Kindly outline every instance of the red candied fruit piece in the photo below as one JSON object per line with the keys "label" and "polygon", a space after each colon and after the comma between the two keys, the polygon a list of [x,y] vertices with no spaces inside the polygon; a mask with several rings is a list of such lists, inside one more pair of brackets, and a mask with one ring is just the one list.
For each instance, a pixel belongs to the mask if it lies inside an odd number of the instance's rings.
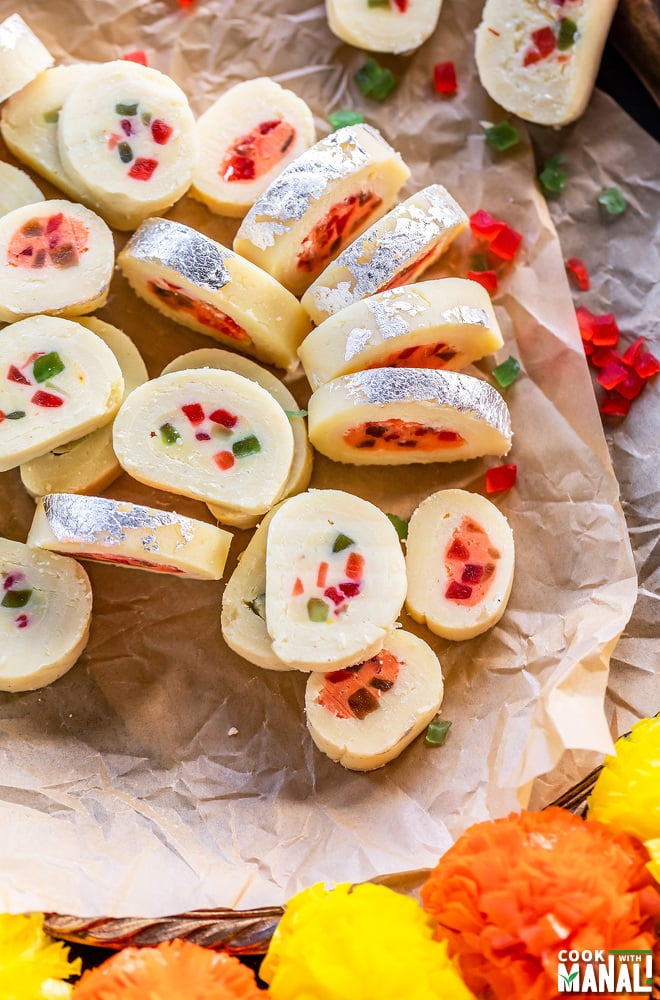
{"label": "red candied fruit piece", "polygon": [[529,49],[526,53],[523,62],[523,66],[528,66],[538,62],[547,57],[556,49],[557,44],[557,40],[554,32],[550,26],[545,26],[531,33],[531,39],[534,47]]}
{"label": "red candied fruit piece", "polygon": [[495,237],[490,244],[490,248],[491,252],[501,259],[507,261],[513,260],[517,252],[522,240],[522,234],[507,225]]}
{"label": "red candied fruit piece", "polygon": [[144,50],[135,50],[124,54],[121,58],[125,61],[129,61],[137,63],[144,66],[148,66],[148,61],[146,53]]}
{"label": "red candied fruit piece", "polygon": [[52,216],[47,220],[45,228],[45,233],[49,234],[55,231],[60,227],[64,217],[62,213],[58,213]]}
{"label": "red candied fruit piece", "polygon": [[169,140],[174,129],[161,119],[154,119],[151,124],[151,132],[153,140],[160,145],[165,145]]}
{"label": "red candied fruit piece", "polygon": [[466,563],[463,568],[461,579],[461,583],[466,584],[475,584],[481,582],[484,573],[484,569],[483,565],[477,564]]}
{"label": "red candied fruit piece", "polygon": [[405,13],[408,9],[409,0],[393,0],[394,5],[399,12]]}
{"label": "red candied fruit piece", "polygon": [[633,371],[629,371],[624,379],[616,385],[616,392],[628,400],[634,400],[641,392],[645,386],[645,380]]}
{"label": "red candied fruit piece", "polygon": [[338,589],[334,587],[328,587],[324,592],[324,596],[330,600],[336,605],[343,603],[344,599],[344,595],[340,593]]}
{"label": "red candied fruit piece", "polygon": [[483,209],[479,209],[469,217],[470,229],[475,236],[488,242],[492,241],[498,234],[507,227],[504,222],[493,217]]}
{"label": "red candied fruit piece", "polygon": [[28,626],[29,622],[28,616],[25,614],[20,614],[15,620],[15,625],[20,629],[26,628]]}
{"label": "red candied fruit piece", "polygon": [[158,161],[154,159],[139,157],[134,160],[127,175],[136,180],[147,181],[151,178],[158,165]]}
{"label": "red candied fruit piece", "polygon": [[466,560],[469,556],[469,549],[459,538],[455,538],[447,551],[447,558],[454,559]]}
{"label": "red candied fruit piece", "polygon": [[38,390],[31,398],[31,402],[36,405],[45,408],[57,408],[63,405],[64,400],[61,398],[51,393],[42,390]]}
{"label": "red candied fruit piece", "polygon": [[300,578],[296,578],[293,588],[292,592],[292,596],[297,596],[301,595],[304,591],[304,587],[302,582]]}
{"label": "red candied fruit piece", "polygon": [[346,598],[352,598],[358,595],[360,591],[360,582],[351,582],[349,583],[341,583],[339,586],[339,590],[343,593]]}
{"label": "red candied fruit piece", "polygon": [[593,339],[595,315],[590,310],[583,306],[579,306],[576,310],[576,316],[581,337],[584,342],[591,342]]}
{"label": "red candied fruit piece", "polygon": [[177,0],[177,1],[182,8],[186,9],[191,6],[196,1],[194,0]]}
{"label": "red candied fruit piece", "polygon": [[231,174],[227,179],[233,181],[243,181],[254,180],[256,176],[256,167],[254,159],[250,157],[236,155],[231,159]]}
{"label": "red candied fruit piece", "polygon": [[490,293],[495,293],[498,289],[498,279],[495,270],[474,271],[470,270],[467,273],[467,278],[480,284],[484,289]]}
{"label": "red candied fruit piece", "polygon": [[189,404],[182,406],[182,410],[192,425],[197,425],[203,422],[204,418],[204,412],[202,407],[198,402],[193,404]]}
{"label": "red candied fruit piece", "polygon": [[120,125],[125,135],[129,136],[133,134],[133,128],[132,124],[130,120],[125,118],[120,120]]}
{"label": "red candied fruit piece", "polygon": [[233,453],[229,451],[222,451],[213,456],[215,463],[221,470],[225,471],[231,468],[235,463],[235,459]]}
{"label": "red candied fruit piece", "polygon": [[226,428],[231,429],[235,426],[238,421],[238,417],[224,409],[220,408],[215,410],[209,415],[209,419],[213,422],[218,424]]}
{"label": "red candied fruit piece", "polygon": [[565,265],[570,278],[574,285],[582,291],[586,291],[590,289],[591,285],[589,272],[584,262],[579,257],[572,257],[566,260]]}
{"label": "red candied fruit piece", "polygon": [[626,379],[628,373],[626,368],[616,360],[607,363],[602,369],[597,377],[598,383],[608,390],[612,389],[617,386]]}
{"label": "red candied fruit piece", "polygon": [[601,414],[606,415],[620,417],[625,417],[629,411],[631,405],[631,401],[626,399],[615,393],[607,393],[600,405],[599,409]]}
{"label": "red candied fruit piece", "polygon": [[588,357],[592,356],[595,351],[593,344],[589,341],[583,341],[583,347],[585,355]]}
{"label": "red candied fruit piece", "polygon": [[616,351],[609,347],[595,347],[591,344],[592,351],[591,356],[591,361],[594,367],[599,368],[603,368],[609,363],[617,363],[622,361]]}
{"label": "red candied fruit piece", "polygon": [[619,338],[619,328],[613,313],[592,316],[593,320],[592,326],[593,334],[592,339],[595,346],[616,346]]}
{"label": "red candied fruit piece", "polygon": [[20,384],[27,385],[31,384],[29,380],[17,367],[12,364],[8,369],[7,380]]}
{"label": "red candied fruit piece", "polygon": [[513,487],[516,481],[517,475],[517,465],[513,464],[507,464],[495,467],[489,469],[486,474],[486,492],[492,493],[505,491]]}
{"label": "red candied fruit piece", "polygon": [[445,598],[453,600],[465,600],[470,598],[472,594],[472,587],[466,584],[451,581],[448,586],[445,592]]}
{"label": "red candied fruit piece", "polygon": [[348,557],[345,568],[345,575],[351,580],[360,580],[363,574],[364,566],[364,557],[356,553],[351,553]]}
{"label": "red candied fruit piece", "polygon": [[196,440],[201,441],[206,441],[211,440],[211,435],[205,432],[198,432],[195,436]]}
{"label": "red candied fruit piece", "polygon": [[642,379],[647,379],[651,378],[660,372],[660,361],[652,354],[648,352],[640,354],[634,365],[635,371]]}
{"label": "red candied fruit piece", "polygon": [[457,80],[455,66],[453,61],[440,62],[434,66],[434,84],[436,92],[443,95],[454,95],[457,91]]}
{"label": "red candied fruit piece", "polygon": [[624,364],[630,367],[634,367],[636,364],[642,352],[644,344],[644,338],[640,337],[627,348],[623,355],[622,360]]}

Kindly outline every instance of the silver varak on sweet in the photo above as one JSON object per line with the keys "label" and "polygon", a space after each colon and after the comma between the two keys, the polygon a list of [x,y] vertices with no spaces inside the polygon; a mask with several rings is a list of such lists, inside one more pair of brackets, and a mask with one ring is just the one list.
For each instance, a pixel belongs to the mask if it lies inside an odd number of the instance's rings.
{"label": "silver varak on sweet", "polygon": [[156,536],[156,528],[168,525],[177,525],[182,537],[181,544],[189,542],[193,536],[192,525],[188,519],[177,514],[117,500],[71,494],[49,494],[43,497],[43,508],[50,527],[58,541],[73,541],[92,544],[117,545],[126,540],[126,531],[137,530],[144,531],[140,541],[145,552],[157,552],[159,548]]}
{"label": "silver varak on sweet", "polygon": [[234,252],[222,246],[194,229],[177,222],[160,219],[149,219],[142,224],[131,239],[127,248],[133,257],[146,263],[166,266],[178,272],[185,280],[215,292],[232,281],[225,261],[235,256]]}

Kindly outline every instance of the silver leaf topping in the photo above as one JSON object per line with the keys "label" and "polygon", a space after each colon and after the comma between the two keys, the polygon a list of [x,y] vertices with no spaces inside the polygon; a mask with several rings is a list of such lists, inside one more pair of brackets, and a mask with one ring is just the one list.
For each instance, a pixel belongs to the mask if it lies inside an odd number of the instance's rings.
{"label": "silver leaf topping", "polygon": [[191,541],[194,535],[194,525],[189,519],[177,514],[117,500],[69,494],[48,494],[43,499],[44,511],[50,527],[58,541],[72,541],[102,546],[114,546],[125,542],[127,532],[137,530],[142,532],[139,541],[145,553],[158,552],[157,528],[168,525],[177,525],[182,537],[180,545]]}
{"label": "silver leaf topping", "polygon": [[235,256],[233,252],[193,229],[177,222],[161,219],[145,220],[135,233],[124,252],[141,261],[171,268],[187,281],[212,291],[220,290],[232,280],[225,262]]}

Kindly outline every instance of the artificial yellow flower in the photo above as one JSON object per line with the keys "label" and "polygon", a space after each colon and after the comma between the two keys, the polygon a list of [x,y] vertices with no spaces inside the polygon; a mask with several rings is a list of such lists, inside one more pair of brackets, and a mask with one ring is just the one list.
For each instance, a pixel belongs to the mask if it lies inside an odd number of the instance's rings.
{"label": "artificial yellow flower", "polygon": [[0,997],[4,1000],[67,1000],[72,994],[72,985],[62,981],[80,973],[82,960],[68,961],[69,950],[63,943],[53,941],[43,931],[43,914],[20,915],[0,914]]}
{"label": "artificial yellow flower", "polygon": [[382,886],[341,884],[331,891],[320,883],[295,896],[288,904],[259,973],[268,982],[272,1000],[402,1000],[473,1000],[473,996],[462,981],[456,967],[448,957],[444,943],[434,942],[432,924],[416,901]]}

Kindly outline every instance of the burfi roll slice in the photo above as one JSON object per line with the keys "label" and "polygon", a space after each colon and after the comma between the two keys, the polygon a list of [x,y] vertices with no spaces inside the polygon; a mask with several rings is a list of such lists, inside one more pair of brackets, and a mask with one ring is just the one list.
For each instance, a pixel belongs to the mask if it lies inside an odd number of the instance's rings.
{"label": "burfi roll slice", "polygon": [[398,192],[411,174],[400,157],[375,129],[364,124],[339,129],[302,154],[277,177],[253,206],[243,221],[233,244],[235,250],[267,271],[296,295],[301,295],[332,259],[375,220],[385,214],[394,204]]}
{"label": "burfi roll slice", "polygon": [[268,274],[225,247],[193,229],[179,223],[162,219],[150,219],[142,225],[118,257],[118,264],[137,294],[160,312],[181,324],[202,333],[238,350],[285,369],[293,369],[297,363],[297,349],[311,325],[308,316],[294,296]]}
{"label": "burfi roll slice", "polygon": [[73,666],[84,650],[88,640],[92,608],[92,593],[89,580],[84,570],[75,560],[42,551],[21,543],[0,538],[0,690],[10,692],[30,691],[43,687],[59,678]]}
{"label": "burfi roll slice", "polygon": [[[166,366],[162,374],[177,371],[200,368],[215,368],[236,373],[255,382],[271,394],[281,406],[290,422],[293,436],[293,457],[288,477],[282,492],[282,499],[307,489],[312,472],[313,452],[308,438],[304,411],[299,410],[297,402],[285,385],[273,374],[249,359],[220,349],[200,349],[181,356]],[[241,528],[252,528],[259,520],[259,515],[252,515],[232,509],[210,504],[209,509],[222,523]]]}
{"label": "burfi roll slice", "polygon": [[320,387],[310,398],[308,419],[310,440],[316,449],[335,461],[358,465],[387,465],[454,461],[490,455],[505,455],[511,447],[512,430],[508,409],[500,394],[486,382],[471,376],[448,371],[383,368],[340,377]]}
{"label": "burfi roll slice", "polygon": [[167,373],[135,389],[123,404],[114,422],[114,449],[123,468],[137,480],[155,487],[250,514],[264,513],[278,499],[287,481],[293,455],[293,435],[289,421],[282,408],[264,388],[234,372],[209,369]]}
{"label": "burfi roll slice", "polygon": [[60,111],[57,132],[59,153],[66,172],[111,226],[124,230],[134,229],[141,221],[170,207],[188,190],[198,158],[198,142],[194,119],[185,94],[170,78],[156,70],[127,60],[118,60],[95,67],[71,90]]}
{"label": "burfi roll slice", "polygon": [[425,641],[401,629],[388,633],[382,650],[371,658],[344,669],[323,674],[312,673],[307,681],[305,699],[306,722],[314,743],[324,753],[350,770],[368,771],[382,766],[396,757],[423,731],[439,710],[443,696],[443,680],[440,661]]}
{"label": "burfi roll slice", "polygon": [[514,570],[514,540],[508,521],[495,505],[482,496],[458,489],[439,491],[422,502],[410,519],[407,546],[408,591],[405,606],[412,617],[438,635],[451,640],[469,639],[492,627],[502,617],[511,592]]}
{"label": "burfi roll slice", "polygon": [[335,35],[349,44],[361,49],[386,53],[406,53],[417,48],[430,37],[435,29],[442,6],[442,0],[382,0],[378,3],[371,0],[326,0],[326,10],[330,28]]}
{"label": "burfi roll slice", "polygon": [[14,13],[0,23],[0,102],[4,100],[27,85],[42,71],[53,64],[54,60],[51,54],[18,13]]}
{"label": "burfi roll slice", "polygon": [[119,407],[124,391],[123,376],[114,354],[100,339],[77,323],[57,318],[36,316],[8,326],[0,332],[0,471],[11,469],[84,435],[109,422]]}
{"label": "burfi roll slice", "polygon": [[230,533],[212,525],[171,512],[139,505],[126,501],[71,494],[48,494],[39,501],[28,537],[28,545],[93,561],[107,562],[123,567],[182,576],[203,580],[221,580],[232,538]]}
{"label": "burfi roll slice", "polygon": [[371,227],[344,250],[337,259],[331,262],[303,296],[302,303],[316,324],[364,297],[414,281],[445,252],[452,241],[466,228],[468,220],[464,211],[442,185],[433,185],[419,192],[395,208]]}
{"label": "burfi roll slice", "polygon": [[[28,492],[34,497],[63,492],[92,494],[100,492],[119,476],[122,470],[112,447],[113,425],[109,423],[84,436],[60,445],[48,453],[20,466],[21,479]],[[118,361],[124,381],[124,399],[134,388],[148,380],[147,370],[138,350],[128,336],[115,327],[96,318],[80,319],[80,324],[98,336],[110,349]]]}
{"label": "burfi roll slice", "polygon": [[502,347],[503,339],[489,295],[479,283],[462,278],[441,278],[393,289],[370,296],[329,317],[307,336],[298,351],[307,377],[313,389],[335,378],[365,369],[390,367],[443,369],[458,370]]}
{"label": "burfi roll slice", "polygon": [[492,98],[507,110],[535,123],[558,126],[574,121],[585,110],[594,86],[602,53],[618,0],[553,0],[549,3],[538,0],[487,0],[476,36],[476,60],[481,83]]}
{"label": "burfi roll slice", "polygon": [[268,530],[266,568],[266,625],[275,655],[286,664],[300,670],[325,672],[350,666],[379,652],[400,611],[406,588],[405,566],[397,533],[385,514],[374,505],[362,499],[338,490],[317,490],[286,500],[273,516]]}
{"label": "burfi roll slice", "polygon": [[37,186],[25,172],[5,162],[0,162],[0,217],[15,209],[44,200],[44,196]]}
{"label": "burfi roll slice", "polygon": [[50,200],[17,208],[0,218],[0,321],[9,322],[40,313],[65,316],[85,315],[106,304],[114,266],[114,245],[112,235],[106,224],[94,213],[81,205],[63,200]]}
{"label": "burfi roll slice", "polygon": [[315,142],[315,129],[312,113],[304,101],[269,78],[262,77],[237,84],[219,97],[197,121],[200,153],[190,192],[191,196],[205,203],[210,210],[225,216],[242,218],[275,177],[293,160]]}

